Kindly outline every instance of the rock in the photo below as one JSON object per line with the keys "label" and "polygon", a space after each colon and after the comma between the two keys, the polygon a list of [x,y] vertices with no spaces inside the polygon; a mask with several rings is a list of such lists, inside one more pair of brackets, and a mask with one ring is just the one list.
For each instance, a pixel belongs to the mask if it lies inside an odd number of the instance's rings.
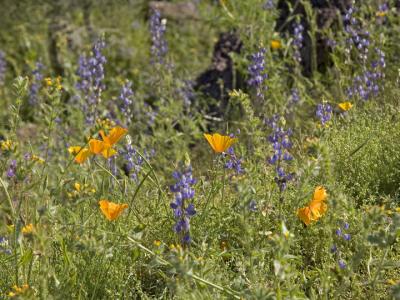
{"label": "rock", "polygon": [[199,19],[198,12],[196,5],[192,1],[185,2],[173,3],[161,1],[151,1],[148,6],[152,9],[158,10],[161,14],[164,17],[177,20],[184,19]]}

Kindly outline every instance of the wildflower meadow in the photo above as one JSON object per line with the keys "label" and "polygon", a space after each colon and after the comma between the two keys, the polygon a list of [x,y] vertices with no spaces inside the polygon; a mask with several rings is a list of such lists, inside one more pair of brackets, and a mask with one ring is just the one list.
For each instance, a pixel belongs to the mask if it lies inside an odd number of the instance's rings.
{"label": "wildflower meadow", "polygon": [[400,0],[184,0],[162,1],[130,0],[76,0],[60,1],[2,0],[0,15],[0,299],[400,299]]}

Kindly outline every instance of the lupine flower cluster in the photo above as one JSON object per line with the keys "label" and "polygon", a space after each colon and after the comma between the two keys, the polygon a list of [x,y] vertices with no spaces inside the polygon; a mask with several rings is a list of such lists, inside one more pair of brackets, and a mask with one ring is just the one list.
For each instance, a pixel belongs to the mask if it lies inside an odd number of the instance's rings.
{"label": "lupine flower cluster", "polygon": [[294,174],[287,171],[284,167],[287,167],[289,162],[293,160],[293,156],[289,153],[289,149],[291,149],[292,145],[289,138],[292,134],[292,129],[285,130],[280,124],[281,119],[279,115],[274,115],[271,119],[267,120],[267,124],[271,127],[272,131],[268,138],[269,141],[272,145],[274,153],[268,160],[269,164],[276,166],[276,175],[275,180],[281,192],[285,190],[288,182],[294,178]]}
{"label": "lupine flower cluster", "polygon": [[0,50],[0,86],[4,84],[6,72],[7,64],[5,58],[5,54],[4,52]]}
{"label": "lupine flower cluster", "polygon": [[300,97],[299,92],[297,88],[292,88],[291,90],[291,94],[289,98],[288,107],[291,107],[299,103],[300,101]]}
{"label": "lupine flower cluster", "polygon": [[294,37],[293,41],[294,53],[294,59],[299,63],[301,63],[302,59],[301,54],[301,50],[303,46],[304,34],[304,26],[299,22],[294,25]]}
{"label": "lupine flower cluster", "polygon": [[8,178],[12,178],[15,177],[16,174],[17,164],[16,160],[12,160],[6,173],[6,174]]}
{"label": "lupine flower cluster", "polygon": [[[126,161],[124,168],[125,173],[132,179],[137,182],[139,177],[139,175],[143,167],[144,161],[143,157],[140,156],[137,151],[132,145],[129,139],[126,145],[125,144],[125,149],[123,152],[124,157]],[[146,149],[143,153],[143,156],[148,160],[152,157],[153,157],[155,153],[154,149],[150,150],[152,151],[146,151]]]}
{"label": "lupine flower cluster", "polygon": [[332,108],[330,104],[326,103],[321,103],[317,105],[316,114],[316,115],[320,120],[322,126],[324,126],[331,120],[332,116]]}
{"label": "lupine flower cluster", "polygon": [[379,82],[384,76],[383,70],[386,66],[385,61],[385,53],[379,48],[375,47],[375,54],[378,58],[368,65],[367,61],[369,56],[371,55],[370,50],[371,43],[370,40],[370,33],[367,31],[362,29],[361,24],[355,16],[356,8],[350,6],[344,17],[345,31],[349,36],[346,41],[346,51],[350,60],[351,50],[356,49],[358,56],[362,63],[363,70],[361,74],[354,77],[352,84],[347,90],[347,94],[348,98],[358,97],[364,100],[368,100],[373,95],[377,95],[379,91]]}
{"label": "lupine flower cluster", "polygon": [[346,264],[344,260],[341,257],[340,249],[339,249],[338,245],[341,244],[344,246],[342,241],[341,243],[340,240],[344,241],[345,243],[350,241],[352,236],[348,233],[345,232],[348,231],[350,227],[348,223],[344,221],[343,225],[338,228],[335,232],[335,239],[337,243],[333,244],[331,248],[331,253],[336,256],[338,257],[338,264],[341,269],[345,269],[346,268]]}
{"label": "lupine flower cluster", "polygon": [[362,74],[354,77],[352,85],[347,90],[347,96],[350,98],[357,96],[364,100],[368,100],[372,95],[376,96],[379,92],[380,88],[379,85],[379,81],[383,79],[384,75],[383,71],[386,66],[385,59],[385,53],[381,50],[379,48],[375,48],[375,51],[377,58],[376,60],[372,61],[370,69],[366,69]]}
{"label": "lupine flower cluster", "polygon": [[151,106],[146,103],[144,103],[144,106],[146,110],[146,113],[145,113],[148,119],[147,122],[149,126],[151,126],[153,125],[158,114],[157,113]]}
{"label": "lupine flower cluster", "polygon": [[32,72],[32,82],[30,86],[29,93],[29,98],[28,100],[30,105],[34,105],[38,103],[38,96],[40,89],[42,86],[42,82],[44,78],[43,73],[44,65],[40,62],[42,61],[38,61],[35,65],[35,69]]}
{"label": "lupine flower cluster", "polygon": [[370,43],[370,33],[367,31],[361,29],[361,25],[357,19],[354,15],[358,10],[354,7],[350,7],[345,14],[344,18],[345,32],[350,36],[346,40],[346,51],[349,56],[350,52],[353,47],[357,49],[359,57],[364,64],[367,60]]}
{"label": "lupine flower cluster", "polygon": [[248,84],[256,89],[257,97],[264,99],[263,91],[267,89],[267,86],[265,85],[265,81],[268,77],[268,74],[265,73],[265,57],[266,49],[262,47],[255,53],[251,55],[251,63],[248,68],[249,77]]}
{"label": "lupine flower cluster", "polygon": [[268,0],[264,3],[263,8],[265,10],[271,10],[275,8],[275,5],[274,0]]}
{"label": "lupine flower cluster", "polygon": [[225,154],[228,158],[228,160],[225,164],[225,168],[230,170],[234,170],[237,175],[244,173],[244,169],[242,167],[242,163],[243,159],[242,158],[238,158],[235,153],[233,147],[230,147]]}
{"label": "lupine flower cluster", "polygon": [[183,244],[189,244],[191,240],[190,233],[190,218],[197,214],[193,203],[190,203],[194,197],[195,193],[193,186],[197,181],[193,178],[192,173],[192,167],[188,165],[182,172],[176,171],[173,173],[173,177],[176,183],[169,188],[175,195],[174,201],[170,203],[170,207],[173,209],[174,215],[176,222],[173,228],[176,233],[180,235]]}
{"label": "lupine flower cluster", "polygon": [[84,97],[83,110],[85,114],[87,124],[94,124],[97,117],[98,104],[101,102],[101,97],[102,91],[106,88],[103,82],[104,78],[104,66],[106,62],[106,59],[102,52],[105,47],[105,40],[100,39],[93,45],[91,53],[89,57],[82,55],[79,59],[79,66],[76,74],[79,76],[79,80],[76,86]]}
{"label": "lupine flower cluster", "polygon": [[181,96],[183,100],[183,105],[186,109],[190,108],[194,94],[193,82],[188,80],[184,80],[183,83],[182,87],[178,90],[178,92]]}
{"label": "lupine flower cluster", "polygon": [[386,2],[383,3],[378,6],[378,10],[376,14],[377,16],[382,18],[382,17],[386,16],[386,15],[389,10],[389,4]]}
{"label": "lupine flower cluster", "polygon": [[155,63],[164,64],[166,55],[168,51],[168,47],[167,42],[165,38],[166,28],[166,19],[162,19],[159,11],[154,9],[150,18],[150,28],[152,45],[151,46],[152,62]]}
{"label": "lupine flower cluster", "polygon": [[8,241],[5,237],[1,237],[0,235],[0,252],[10,255],[11,253],[11,249],[10,251]]}
{"label": "lupine flower cluster", "polygon": [[133,96],[134,94],[132,88],[132,82],[128,81],[126,81],[124,85],[122,87],[120,92],[119,101],[120,101],[119,105],[120,109],[124,116],[127,128],[130,124],[132,120],[132,110],[131,112],[133,101]]}

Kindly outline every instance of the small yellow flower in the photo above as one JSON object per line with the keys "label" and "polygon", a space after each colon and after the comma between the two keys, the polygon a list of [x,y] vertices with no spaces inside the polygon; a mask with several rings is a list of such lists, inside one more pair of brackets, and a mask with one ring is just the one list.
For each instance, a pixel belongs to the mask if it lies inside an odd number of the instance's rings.
{"label": "small yellow flower", "polygon": [[160,247],[161,243],[161,241],[159,240],[154,240],[153,244],[157,247]]}
{"label": "small yellow flower", "polygon": [[389,279],[388,278],[387,283],[391,285],[396,285],[397,284],[395,280],[391,279]]}
{"label": "small yellow flower", "polygon": [[383,17],[387,15],[387,12],[385,11],[377,11],[376,14],[377,17]]}
{"label": "small yellow flower", "polygon": [[50,87],[53,85],[52,79],[49,77],[48,77],[44,79],[44,82],[45,86]]}
{"label": "small yellow flower", "polygon": [[400,207],[398,207],[394,210],[396,210],[396,212],[400,213]]}
{"label": "small yellow flower", "polygon": [[10,151],[12,149],[12,145],[13,145],[12,141],[7,139],[8,140],[1,141],[0,146],[1,146],[1,150],[6,151]]}
{"label": "small yellow flower", "polygon": [[215,134],[204,134],[204,138],[205,137],[212,148],[216,153],[220,153],[224,152],[233,145],[233,144],[237,142],[237,138],[233,138],[229,136],[225,136],[218,133],[213,133]]}
{"label": "small yellow flower", "polygon": [[278,40],[275,39],[271,41],[270,44],[271,48],[274,50],[280,49],[282,46],[281,42]]}
{"label": "small yellow flower", "polygon": [[36,155],[32,155],[31,160],[32,160],[41,164],[44,164],[45,160],[42,158]]}
{"label": "small yellow flower", "polygon": [[63,88],[61,83],[62,79],[61,75],[60,77],[59,75],[56,79],[55,85],[57,90],[61,90]]}
{"label": "small yellow flower", "polygon": [[81,190],[81,185],[77,182],[75,182],[74,187],[77,192],[80,192]]}
{"label": "small yellow flower", "polygon": [[19,287],[15,285],[12,287],[13,291],[10,291],[8,294],[9,297],[11,298],[16,297],[22,294],[29,289],[29,285],[27,284],[25,284],[20,287]]}
{"label": "small yellow flower", "polygon": [[338,106],[342,111],[346,111],[350,110],[353,106],[354,105],[350,102],[341,102],[343,103],[339,103]]}
{"label": "small yellow flower", "polygon": [[28,235],[33,233],[34,232],[34,228],[33,223],[32,225],[31,223],[27,225],[22,228],[22,232],[24,235]]}

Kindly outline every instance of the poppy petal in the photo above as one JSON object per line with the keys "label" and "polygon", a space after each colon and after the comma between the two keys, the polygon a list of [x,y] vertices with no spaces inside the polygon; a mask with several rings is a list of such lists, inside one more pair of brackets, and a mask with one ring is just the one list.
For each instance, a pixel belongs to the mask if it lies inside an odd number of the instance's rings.
{"label": "poppy petal", "polygon": [[104,143],[105,142],[94,139],[91,139],[89,142],[90,151],[95,154],[97,154],[101,153],[104,149]]}
{"label": "poppy petal", "polygon": [[110,134],[106,137],[108,138],[108,142],[112,145],[113,145],[118,142],[121,138],[122,136],[126,134],[128,130],[124,128],[120,127],[116,127],[112,129],[111,128]]}
{"label": "poppy petal", "polygon": [[76,155],[75,160],[75,162],[79,163],[80,164],[81,164],[86,161],[86,160],[91,154],[91,153],[87,148],[83,148],[83,149],[79,151],[80,152]]}

